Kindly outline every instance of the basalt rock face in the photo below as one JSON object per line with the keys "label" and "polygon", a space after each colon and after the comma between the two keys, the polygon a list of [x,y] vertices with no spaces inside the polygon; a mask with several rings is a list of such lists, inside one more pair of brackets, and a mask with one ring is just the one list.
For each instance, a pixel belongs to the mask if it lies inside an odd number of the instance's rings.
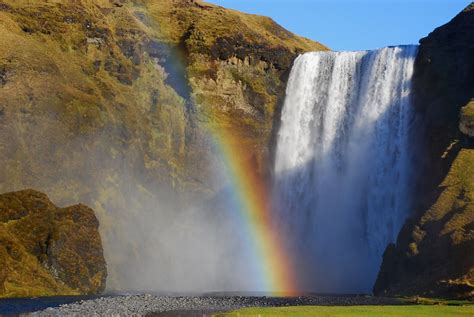
{"label": "basalt rock face", "polygon": [[136,242],[147,239],[124,239],[124,232],[145,232],[152,229],[153,213],[157,210],[184,210],[197,197],[211,198],[221,189],[216,181],[214,162],[209,154],[213,148],[210,135],[228,132],[247,159],[252,161],[262,175],[269,167],[268,150],[280,99],[284,93],[285,81],[293,60],[299,52],[326,49],[323,45],[295,36],[268,18],[244,14],[198,1],[179,0],[104,0],[54,1],[0,0],[0,136],[0,193],[34,187],[46,193],[58,204],[65,205],[80,201],[94,208],[101,223],[106,255],[110,268],[108,285],[115,290],[128,283],[115,270],[119,267],[128,267],[128,261],[139,259]]}
{"label": "basalt rock face", "polygon": [[98,230],[99,224],[93,210],[84,205],[76,205],[65,208],[58,208],[51,202],[45,194],[32,190],[0,194],[0,297],[18,297],[89,294],[98,294],[104,290],[107,276],[106,264],[104,259],[101,240]]}
{"label": "basalt rock face", "polygon": [[396,245],[390,245],[385,252],[381,269],[373,293],[380,295],[414,295],[474,298],[474,155],[472,135],[471,99],[474,95],[474,4],[471,4],[450,22],[432,32],[428,37],[421,40],[419,52],[415,64],[414,82],[416,106],[425,129],[420,154],[420,172],[413,217],[407,221],[400,233]]}

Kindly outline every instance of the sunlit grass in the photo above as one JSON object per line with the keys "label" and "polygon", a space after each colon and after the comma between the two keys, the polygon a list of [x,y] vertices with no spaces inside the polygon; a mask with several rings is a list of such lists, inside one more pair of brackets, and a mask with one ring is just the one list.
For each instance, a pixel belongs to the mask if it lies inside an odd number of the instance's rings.
{"label": "sunlit grass", "polygon": [[320,306],[291,307],[271,308],[247,308],[228,313],[213,315],[216,317],[259,317],[282,316],[293,316],[304,317],[308,316],[327,317],[419,317],[470,317],[474,316],[474,305],[457,306],[435,305],[413,305],[409,306],[348,306],[342,307],[338,306],[334,307]]}

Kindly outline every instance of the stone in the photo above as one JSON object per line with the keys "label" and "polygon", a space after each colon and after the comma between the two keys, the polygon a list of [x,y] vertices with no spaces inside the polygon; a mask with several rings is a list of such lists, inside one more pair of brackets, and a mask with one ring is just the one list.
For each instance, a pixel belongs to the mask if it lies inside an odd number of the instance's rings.
{"label": "stone", "polygon": [[64,208],[57,208],[44,193],[31,190],[0,194],[0,263],[2,263],[0,271],[0,297],[50,296],[59,295],[100,294],[105,288],[107,273],[106,264],[103,253],[102,244],[98,229],[99,224],[93,210],[82,204]]}

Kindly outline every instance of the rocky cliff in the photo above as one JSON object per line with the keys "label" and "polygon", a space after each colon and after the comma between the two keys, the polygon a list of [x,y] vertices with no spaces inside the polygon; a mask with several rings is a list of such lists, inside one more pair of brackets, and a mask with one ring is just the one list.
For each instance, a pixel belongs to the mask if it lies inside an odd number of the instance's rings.
{"label": "rocky cliff", "polygon": [[419,52],[415,64],[414,82],[416,94],[416,107],[425,128],[419,162],[420,172],[413,217],[407,221],[398,238],[396,245],[390,245],[385,252],[381,269],[373,291],[378,295],[416,295],[473,298],[474,294],[474,146],[472,126],[472,104],[471,100],[474,96],[474,4],[471,4],[449,23],[434,30],[428,37],[421,40]]}
{"label": "rocky cliff", "polygon": [[54,205],[45,194],[31,190],[0,194],[0,297],[19,297],[86,294],[96,294],[102,292],[105,288],[107,272],[102,247],[101,239],[98,230],[99,224],[93,210],[83,205],[76,205],[65,208],[59,208]]}
{"label": "rocky cliff", "polygon": [[60,206],[80,201],[92,206],[100,219],[107,259],[111,267],[109,285],[115,289],[128,282],[116,270],[142,258],[137,252],[147,248],[146,239],[124,239],[123,235],[155,230],[153,213],[158,209],[170,211],[182,209],[193,202],[195,197],[212,197],[219,189],[209,154],[213,148],[210,135],[227,131],[246,159],[254,161],[259,174],[265,174],[268,166],[268,148],[280,99],[284,92],[286,77],[297,54],[304,51],[326,49],[323,45],[295,36],[268,18],[246,14],[197,1],[185,0],[104,0],[54,1],[0,0],[0,166],[0,192],[36,188],[48,194]]}
{"label": "rocky cliff", "polygon": [[218,134],[224,129],[232,135],[237,147],[241,147],[249,160],[254,160],[260,173],[266,174],[270,158],[268,154],[274,123],[279,122],[280,101],[284,96],[287,78],[294,60],[298,54],[307,51],[328,50],[324,45],[296,36],[284,29],[269,18],[246,14],[197,1],[162,1],[148,1],[148,10],[160,27],[160,37],[165,41],[171,41],[187,67],[188,88],[197,107],[197,115],[207,128]]}

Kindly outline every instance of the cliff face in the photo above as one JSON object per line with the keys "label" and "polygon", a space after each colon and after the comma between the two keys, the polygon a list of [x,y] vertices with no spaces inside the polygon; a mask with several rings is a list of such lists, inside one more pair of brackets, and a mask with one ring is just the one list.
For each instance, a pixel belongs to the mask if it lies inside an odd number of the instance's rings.
{"label": "cliff face", "polygon": [[102,292],[105,287],[107,273],[100,236],[98,230],[99,224],[93,210],[83,205],[77,205],[65,208],[59,208],[52,204],[46,195],[32,190],[0,194],[0,297],[21,297],[61,295],[94,294]]}
{"label": "cliff face", "polygon": [[158,0],[146,2],[148,11],[160,28],[160,36],[164,41],[169,41],[176,47],[186,63],[191,95],[197,107],[197,115],[210,131],[217,133],[231,133],[236,146],[242,148],[242,153],[246,153],[247,159],[255,162],[259,173],[266,174],[270,159],[268,151],[275,118],[279,119],[278,114],[285,91],[286,83],[293,61],[299,53],[307,51],[328,50],[324,45],[296,36],[284,29],[269,18],[246,14],[197,1]]}
{"label": "cliff face", "polygon": [[110,286],[115,289],[126,283],[114,270],[140,258],[137,254],[139,239],[123,239],[124,232],[153,230],[151,219],[156,210],[181,210],[196,197],[212,197],[219,187],[216,183],[209,153],[212,149],[209,133],[228,132],[247,160],[254,160],[259,173],[265,174],[268,164],[268,147],[279,99],[284,93],[285,81],[293,60],[300,51],[327,49],[320,44],[295,36],[267,18],[244,14],[197,1],[179,0],[147,0],[143,1],[111,0],[50,1],[0,0],[0,166],[0,192],[36,188],[47,193],[56,204],[65,205],[79,200],[93,207],[100,219],[107,259],[110,265]]}
{"label": "cliff face", "polygon": [[390,245],[385,252],[381,269],[373,291],[380,295],[413,295],[457,297],[470,298],[474,297],[474,169],[474,141],[468,136],[472,136],[471,100],[474,96],[474,4],[471,4],[450,22],[432,32],[428,37],[421,40],[419,53],[415,63],[414,83],[416,94],[416,107],[426,129],[423,136],[425,140],[420,155],[420,171],[418,189],[415,199],[415,216],[407,221],[398,238],[396,245]]}

